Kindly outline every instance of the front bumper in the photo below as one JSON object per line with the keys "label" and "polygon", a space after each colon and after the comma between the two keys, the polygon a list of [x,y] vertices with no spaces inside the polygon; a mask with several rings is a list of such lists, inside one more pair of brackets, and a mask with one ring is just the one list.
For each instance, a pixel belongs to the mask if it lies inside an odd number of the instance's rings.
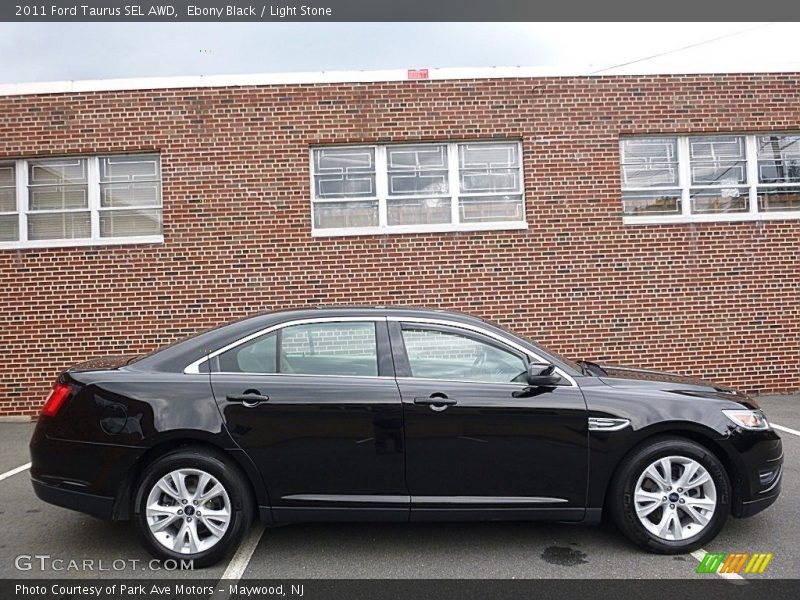
{"label": "front bumper", "polygon": [[748,501],[742,501],[739,510],[739,514],[734,513],[734,516],[745,518],[755,515],[772,505],[777,499],[780,493],[780,479],[782,476],[782,467],[780,470],[778,485],[769,495]]}
{"label": "front bumper", "polygon": [[773,430],[761,432],[740,432],[731,436],[730,440],[736,451],[738,478],[732,511],[733,516],[742,518],[752,516],[764,510],[776,501],[781,491],[783,472],[783,452],[781,439]]}

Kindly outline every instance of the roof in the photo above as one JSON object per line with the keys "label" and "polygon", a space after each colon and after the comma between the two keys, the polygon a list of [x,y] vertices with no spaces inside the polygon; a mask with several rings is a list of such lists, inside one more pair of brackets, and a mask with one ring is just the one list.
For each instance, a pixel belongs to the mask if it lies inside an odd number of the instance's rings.
{"label": "roof", "polygon": [[470,322],[479,322],[485,324],[492,324],[487,321],[474,315],[459,311],[421,306],[397,305],[335,305],[307,305],[257,313],[243,318],[233,323],[245,321],[252,323],[257,321],[266,323],[277,322],[289,317],[299,319],[329,316],[352,316],[376,313],[387,315],[425,317],[447,317],[453,321]]}
{"label": "roof", "polygon": [[[545,66],[533,67],[513,66],[509,67],[468,67],[343,71],[297,72],[250,74],[207,75],[81,80],[0,84],[0,96],[142,90],[287,85],[389,82],[401,82],[418,83],[422,81],[460,80],[511,78],[575,77],[607,77],[651,75],[732,74],[740,71],[723,69],[711,73],[707,70],[649,70],[640,67],[626,68],[625,73],[611,73],[593,74],[593,68],[584,66]],[[789,73],[798,71],[798,63],[781,63],[776,61],[772,66],[756,71],[763,73]]]}
{"label": "roof", "polygon": [[135,363],[131,368],[172,372],[182,372],[186,365],[204,356],[211,349],[221,347],[271,326],[287,321],[333,317],[366,316],[373,312],[388,316],[390,315],[423,318],[439,317],[456,323],[479,324],[484,328],[497,330],[508,336],[507,331],[477,317],[465,313],[438,309],[428,309],[419,307],[379,306],[338,306],[323,307],[311,306],[266,312],[249,316],[196,334],[154,352]]}

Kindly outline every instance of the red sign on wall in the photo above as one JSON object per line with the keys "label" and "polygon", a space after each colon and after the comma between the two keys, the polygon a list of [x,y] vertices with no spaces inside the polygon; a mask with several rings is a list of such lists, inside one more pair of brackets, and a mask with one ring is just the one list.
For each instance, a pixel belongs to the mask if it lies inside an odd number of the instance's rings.
{"label": "red sign on wall", "polygon": [[409,69],[407,72],[407,78],[411,80],[412,79],[429,79],[429,72],[427,68],[425,69]]}

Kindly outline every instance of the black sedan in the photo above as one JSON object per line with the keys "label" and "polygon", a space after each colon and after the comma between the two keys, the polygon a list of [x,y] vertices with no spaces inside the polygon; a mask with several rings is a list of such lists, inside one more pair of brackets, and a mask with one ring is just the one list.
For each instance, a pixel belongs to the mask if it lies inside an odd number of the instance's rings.
{"label": "black sedan", "polygon": [[193,559],[196,567],[214,563],[238,545],[254,517],[270,525],[307,521],[551,520],[595,523],[605,511],[631,541],[652,552],[676,553],[694,550],[714,538],[730,515],[747,518],[776,501],[782,478],[782,443],[752,398],[717,385],[652,371],[572,362],[483,320],[453,312],[391,308],[335,308],[275,312],[235,322],[144,356],[95,359],[69,369],[60,376],[45,404],[31,442],[33,487],[42,500],[107,519],[133,520],[143,544],[158,558]]}

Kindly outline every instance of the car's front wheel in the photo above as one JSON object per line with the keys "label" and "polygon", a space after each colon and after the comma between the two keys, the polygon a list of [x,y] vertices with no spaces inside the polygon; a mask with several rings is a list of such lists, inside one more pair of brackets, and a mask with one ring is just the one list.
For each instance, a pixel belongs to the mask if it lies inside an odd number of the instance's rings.
{"label": "car's front wheel", "polygon": [[134,521],[141,541],[151,554],[161,559],[191,560],[196,568],[216,563],[240,543],[251,523],[253,506],[247,482],[234,464],[223,456],[200,448],[185,448],[168,453],[147,467],[142,476],[136,496],[137,509]]}
{"label": "car's front wheel", "polygon": [[636,544],[652,552],[671,554],[693,551],[715,537],[723,526],[730,512],[730,481],[723,465],[715,455],[698,443],[683,438],[660,438],[649,442],[635,450],[623,461],[611,485],[608,501],[612,518],[623,533]]}

